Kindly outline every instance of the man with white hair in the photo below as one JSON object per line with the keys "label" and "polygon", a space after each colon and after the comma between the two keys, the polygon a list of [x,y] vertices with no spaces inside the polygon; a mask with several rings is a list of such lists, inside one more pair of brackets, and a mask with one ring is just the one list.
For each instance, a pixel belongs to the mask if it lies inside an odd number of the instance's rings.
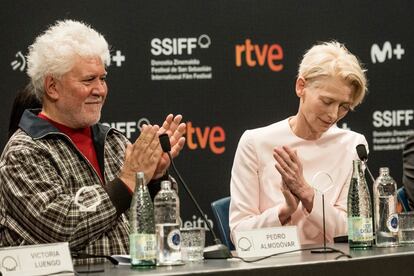
{"label": "man with white hair", "polygon": [[[66,20],[57,22],[37,38],[29,48],[28,61],[28,73],[38,98],[42,103],[42,110],[26,110],[22,116],[18,129],[10,139],[0,157],[0,247],[68,241],[72,251],[84,251],[98,255],[128,254],[129,225],[124,212],[128,209],[135,186],[135,174],[140,171],[144,172],[150,192],[154,195],[159,188],[159,181],[168,177],[166,171],[169,165],[168,156],[162,152],[158,138],[159,133],[168,133],[172,146],[172,156],[177,156],[184,144],[185,123],[181,123],[182,115],[168,115],[162,126],[143,126],[141,134],[132,145],[126,137],[117,131],[99,123],[102,108],[107,95],[106,73],[105,65],[110,58],[108,45],[104,37],[89,26],[77,21]],[[81,212],[75,202],[75,195],[78,190],[87,186],[94,186],[102,201],[93,212]],[[97,198],[93,191],[85,191],[82,195],[83,202],[88,206]]]}

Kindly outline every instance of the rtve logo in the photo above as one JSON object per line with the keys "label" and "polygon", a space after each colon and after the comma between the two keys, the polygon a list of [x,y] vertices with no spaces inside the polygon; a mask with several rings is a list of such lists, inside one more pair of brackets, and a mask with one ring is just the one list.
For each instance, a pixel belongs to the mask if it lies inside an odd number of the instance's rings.
{"label": "rtve logo", "polygon": [[205,127],[199,127],[193,126],[192,122],[188,121],[190,122],[186,122],[186,141],[187,145],[190,150],[195,150],[199,148],[203,149],[209,148],[212,153],[216,154],[222,154],[225,150],[224,143],[226,139],[226,135],[224,130],[221,126]]}
{"label": "rtve logo", "polygon": [[377,44],[373,44],[371,48],[371,59],[374,64],[378,61],[380,63],[382,63],[386,61],[386,59],[391,60],[393,55],[394,55],[396,59],[401,60],[403,55],[405,54],[405,49],[401,47],[401,43],[397,43],[395,47],[393,48],[391,43],[389,41],[385,41],[383,45],[381,50],[380,48]]}
{"label": "rtve logo", "polygon": [[[223,128],[219,126],[212,126],[214,127],[207,126],[205,127],[193,126],[193,123],[190,121],[186,123],[186,131],[185,135],[187,147],[191,150],[195,150],[199,149],[203,150],[208,149],[213,153],[218,155],[224,153],[225,147],[226,134]],[[110,122],[112,123],[104,122],[103,125],[115,128],[119,131],[125,134],[128,139],[132,138],[133,134],[139,133],[143,124],[151,124],[147,118],[142,118],[137,121],[123,122]]]}
{"label": "rtve logo", "polygon": [[211,41],[210,37],[206,34],[202,34],[202,35],[198,37],[180,38],[153,38],[151,41],[151,54],[155,56],[163,55],[167,56],[172,55],[180,55],[184,54],[191,55],[194,49],[198,47],[203,48],[201,49],[209,48]]}
{"label": "rtve logo", "polygon": [[269,69],[273,71],[278,72],[282,70],[284,66],[282,62],[284,56],[283,53],[283,48],[278,44],[265,44],[261,45],[257,44],[252,44],[251,39],[246,39],[244,44],[236,45],[235,48],[236,66],[240,68],[243,64],[243,60],[245,60],[247,66],[251,67],[255,67],[256,65],[263,66],[268,65]]}

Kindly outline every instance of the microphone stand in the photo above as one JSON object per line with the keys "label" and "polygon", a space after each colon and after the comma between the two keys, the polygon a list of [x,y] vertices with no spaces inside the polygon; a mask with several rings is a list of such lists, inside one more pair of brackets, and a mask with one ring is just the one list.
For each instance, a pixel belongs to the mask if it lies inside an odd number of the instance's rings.
{"label": "microphone stand", "polygon": [[367,164],[367,160],[365,159],[363,160],[362,160],[368,172],[373,183],[375,183],[375,180]]}
{"label": "microphone stand", "polygon": [[373,183],[375,183],[375,180],[369,168],[367,163],[368,159],[368,154],[366,148],[364,144],[360,144],[356,146],[356,148],[357,154],[360,160],[364,163],[365,167],[367,170]]}
{"label": "microphone stand", "polygon": [[324,242],[323,249],[313,250],[311,250],[311,253],[318,253],[316,254],[325,253],[332,253],[336,252],[335,250],[331,249],[327,249],[326,246],[326,229],[325,216],[324,193],[322,193],[322,200],[323,218],[323,232]]}
{"label": "microphone stand", "polygon": [[[211,246],[205,247],[204,252],[204,259],[226,259],[232,257],[230,251],[228,247],[221,243],[220,239],[218,239],[213,230],[209,222],[206,218],[206,216],[183,179],[179,173],[176,167],[170,152],[169,138],[167,134],[161,134],[159,137],[163,149],[168,155],[170,162],[175,173],[178,177],[182,185],[196,207],[196,208],[204,221],[213,237],[215,244]],[[165,144],[168,143],[168,145]]]}
{"label": "microphone stand", "polygon": [[[331,253],[336,252],[334,249],[326,247],[326,236],[325,203],[324,194],[333,187],[333,181],[331,177],[328,173],[322,171],[318,171],[313,177],[311,182],[315,192],[315,198],[319,192],[320,193],[322,198],[322,208],[323,230],[323,248],[321,249],[317,249],[311,250],[311,253],[319,253],[317,254],[326,253]],[[329,182],[329,186],[327,187],[323,187],[327,185],[323,184],[327,182],[325,181],[319,177],[323,176],[324,175],[328,178]]]}

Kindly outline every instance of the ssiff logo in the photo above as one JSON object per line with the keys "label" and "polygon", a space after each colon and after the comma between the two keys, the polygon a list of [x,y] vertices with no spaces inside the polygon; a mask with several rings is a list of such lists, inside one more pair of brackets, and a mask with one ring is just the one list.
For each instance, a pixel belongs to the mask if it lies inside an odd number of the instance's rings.
{"label": "ssiff logo", "polygon": [[377,128],[384,127],[390,127],[409,126],[411,121],[414,119],[414,110],[410,109],[406,110],[385,110],[383,111],[377,110],[373,112],[373,126]]}
{"label": "ssiff logo", "polygon": [[278,44],[265,44],[261,45],[257,44],[252,44],[251,39],[246,39],[244,44],[240,44],[235,46],[235,58],[236,66],[239,67],[243,66],[243,61],[245,61],[246,65],[250,67],[261,66],[266,66],[272,71],[277,72],[281,71],[284,67],[283,63],[282,63],[284,55],[283,52],[283,48]]}
{"label": "ssiff logo", "polygon": [[197,47],[204,49],[209,47],[211,43],[210,37],[206,34],[203,34],[198,37],[192,37],[170,38],[153,38],[151,41],[151,54],[155,56],[163,55],[167,56],[172,55],[180,55],[184,54],[191,55]]}

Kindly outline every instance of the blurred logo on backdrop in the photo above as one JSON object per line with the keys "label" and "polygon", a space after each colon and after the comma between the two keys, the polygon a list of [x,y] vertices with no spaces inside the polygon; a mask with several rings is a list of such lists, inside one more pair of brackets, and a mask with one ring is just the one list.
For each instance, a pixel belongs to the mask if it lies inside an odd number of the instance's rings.
{"label": "blurred logo on backdrop", "polygon": [[278,72],[284,69],[283,60],[284,56],[283,49],[281,45],[276,43],[272,44],[262,44],[254,43],[251,39],[247,38],[244,43],[235,45],[235,63],[236,67],[265,67],[269,69],[274,72]]}
{"label": "blurred logo on backdrop", "polygon": [[[220,126],[199,126],[190,121],[186,121],[186,126],[187,126],[185,135],[186,141],[186,145],[189,150],[208,150],[214,154],[219,155],[225,152],[225,148],[226,134],[224,129]],[[124,133],[127,138],[132,140],[138,137],[142,125],[151,123],[147,118],[142,118],[137,121],[121,122],[104,122],[103,124],[110,127],[114,128],[123,133]]]}
{"label": "blurred logo on backdrop", "polygon": [[[372,134],[372,141],[371,143],[373,151],[400,151],[404,146],[407,137],[414,134],[413,124],[414,116],[414,109],[404,109],[400,108],[398,109],[394,109],[374,110],[372,114],[372,125],[374,128]],[[390,41],[386,41],[382,43],[374,43],[371,47],[371,61],[373,64],[384,63],[393,60],[402,60],[405,54],[405,50],[400,42],[396,43]]]}
{"label": "blurred logo on backdrop", "polygon": [[[207,231],[209,231],[208,227],[202,218],[198,215],[194,215],[193,214],[192,219],[183,221],[181,227],[185,228],[198,227],[203,228]],[[212,228],[214,228],[214,224],[213,220],[209,219],[207,215],[205,215],[205,217],[209,223]]]}
{"label": "blurred logo on backdrop", "polygon": [[[372,114],[372,124],[374,128],[372,135],[372,141],[368,143],[372,147],[373,151],[399,151],[403,149],[406,140],[408,136],[414,135],[414,130],[413,126],[414,118],[414,109],[398,110],[375,110]],[[343,129],[351,130],[347,123],[344,121],[340,127]]]}
{"label": "blurred logo on backdrop", "polygon": [[14,71],[18,70],[23,71],[26,67],[26,60],[21,51],[19,51],[15,54],[15,58],[10,64],[13,70]]}
{"label": "blurred logo on backdrop", "polygon": [[116,67],[122,67],[123,62],[127,61],[126,60],[126,56],[119,50],[116,50],[114,55],[113,53],[112,53],[109,64],[107,64],[107,66],[111,65],[111,62],[115,64]]}
{"label": "blurred logo on backdrop", "polygon": [[[20,50],[19,51],[18,50],[10,63],[10,65],[13,71],[19,71],[23,72],[26,68],[27,63],[26,62],[26,58]],[[123,64],[126,60],[126,56],[120,51],[122,50],[115,50],[111,52],[110,61],[105,65],[109,66],[114,63],[116,67],[122,67]]]}
{"label": "blurred logo on backdrop", "polygon": [[114,128],[121,132],[129,139],[133,137],[138,137],[138,135],[140,131],[142,126],[145,124],[149,125],[150,121],[146,118],[141,118],[137,121],[121,122],[113,122],[109,123],[107,122],[103,122],[102,124],[112,128]]}
{"label": "blurred logo on backdrop", "polygon": [[151,58],[150,63],[151,81],[165,81],[188,80],[207,80],[212,79],[213,74],[213,70],[212,66],[205,62],[202,58],[202,54],[210,48],[212,41],[209,35],[203,34],[197,37],[175,37],[151,38],[150,47]]}
{"label": "blurred logo on backdrop", "polygon": [[405,49],[403,48],[402,47],[400,43],[397,43],[393,45],[390,41],[385,41],[382,45],[375,43],[371,46],[371,60],[373,64],[377,63],[383,63],[387,61],[387,60],[398,59],[396,60],[401,60],[403,55],[405,54]]}

